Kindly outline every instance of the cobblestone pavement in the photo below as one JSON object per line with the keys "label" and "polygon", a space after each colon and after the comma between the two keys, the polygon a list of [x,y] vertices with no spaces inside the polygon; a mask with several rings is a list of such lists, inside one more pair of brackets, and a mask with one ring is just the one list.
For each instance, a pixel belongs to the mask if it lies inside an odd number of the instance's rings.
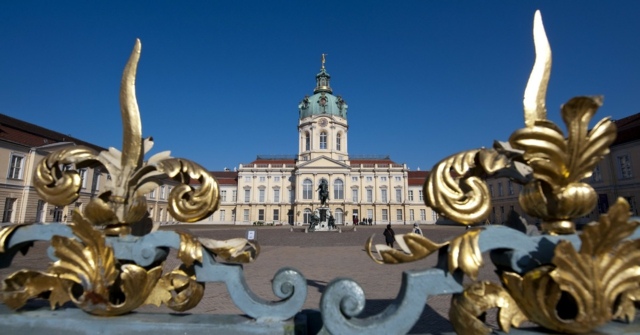
{"label": "cobblestone pavement", "polygon": [[[362,316],[370,316],[379,313],[398,295],[403,271],[413,269],[425,269],[435,265],[436,255],[414,263],[394,265],[380,265],[373,262],[364,250],[365,241],[375,233],[374,244],[384,244],[383,225],[344,227],[342,233],[332,232],[304,233],[304,228],[294,227],[292,232],[290,226],[272,227],[237,226],[230,227],[189,225],[166,227],[162,229],[188,229],[193,235],[223,240],[236,237],[245,237],[248,230],[255,230],[262,250],[256,261],[244,266],[244,272],[247,283],[254,293],[266,300],[279,300],[272,292],[271,281],[274,274],[282,267],[292,267],[301,272],[308,281],[308,295],[303,309],[318,309],[322,293],[329,282],[338,277],[352,278],[363,288],[367,301]],[[420,319],[410,333],[434,333],[449,332],[453,330],[448,320],[450,294],[429,298]],[[232,302],[224,284],[214,283],[207,283],[204,297],[198,306],[188,312],[200,314],[243,314]],[[49,261],[46,255],[46,243],[38,242],[26,256],[17,255],[10,267],[0,270],[0,276],[5,276],[19,269],[45,269]],[[447,241],[464,232],[464,228],[455,226],[422,226],[424,235],[435,242]],[[491,266],[481,268],[479,279],[486,279],[498,282]],[[145,306],[137,311],[156,313],[167,313],[172,311],[164,307]],[[166,270],[171,270],[179,264],[174,250],[165,265]],[[409,233],[411,226],[393,226],[396,234]],[[492,323],[490,315],[487,323]]]}

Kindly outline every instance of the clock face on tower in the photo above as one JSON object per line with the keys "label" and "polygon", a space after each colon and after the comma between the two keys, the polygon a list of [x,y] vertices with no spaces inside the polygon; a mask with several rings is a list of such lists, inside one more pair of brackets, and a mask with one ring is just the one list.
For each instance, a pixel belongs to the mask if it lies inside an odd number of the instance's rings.
{"label": "clock face on tower", "polygon": [[322,128],[323,127],[327,126],[328,122],[327,119],[323,118],[319,120],[319,124]]}

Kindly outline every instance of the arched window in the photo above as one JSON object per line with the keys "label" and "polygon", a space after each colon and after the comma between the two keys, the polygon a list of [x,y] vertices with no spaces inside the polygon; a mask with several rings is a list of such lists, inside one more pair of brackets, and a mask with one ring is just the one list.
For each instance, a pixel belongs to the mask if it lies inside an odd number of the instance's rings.
{"label": "arched window", "polygon": [[344,217],[342,209],[338,208],[335,211],[335,224],[343,224],[344,222],[343,216]]}
{"label": "arched window", "polygon": [[306,200],[310,200],[312,199],[313,191],[313,184],[311,180],[309,179],[305,179],[303,182],[303,193],[302,198]]}
{"label": "arched window", "polygon": [[339,132],[336,137],[336,150],[339,151],[341,150],[341,135]]}
{"label": "arched window", "polygon": [[303,223],[310,223],[310,221],[311,213],[312,213],[310,209],[306,208],[304,211],[303,218]]}
{"label": "arched window", "polygon": [[308,151],[310,150],[310,134],[307,132],[305,132],[305,150]]}
{"label": "arched window", "polygon": [[338,199],[344,199],[344,184],[342,180],[340,179],[336,179],[334,182],[333,189],[334,187],[334,196],[333,198],[337,200]]}
{"label": "arched window", "polygon": [[320,137],[320,149],[327,149],[327,136],[326,132],[321,132]]}

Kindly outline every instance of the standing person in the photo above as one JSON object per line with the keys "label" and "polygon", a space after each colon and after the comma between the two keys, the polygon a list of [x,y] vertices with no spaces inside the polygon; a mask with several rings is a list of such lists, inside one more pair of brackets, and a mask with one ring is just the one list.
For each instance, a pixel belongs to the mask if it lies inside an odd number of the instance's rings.
{"label": "standing person", "polygon": [[418,224],[419,223],[414,223],[413,231],[412,232],[416,234],[418,234],[422,236],[423,234],[421,229]]}
{"label": "standing person", "polygon": [[395,235],[395,233],[391,227],[391,224],[388,224],[383,234],[385,237],[386,245],[392,248],[394,247]]}
{"label": "standing person", "polygon": [[368,225],[372,225],[372,218],[368,218]]}

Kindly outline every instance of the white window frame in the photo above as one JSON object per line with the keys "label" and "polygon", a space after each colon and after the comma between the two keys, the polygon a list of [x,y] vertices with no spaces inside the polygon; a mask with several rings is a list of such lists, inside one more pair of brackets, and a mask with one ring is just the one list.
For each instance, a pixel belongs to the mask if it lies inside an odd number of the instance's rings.
{"label": "white window frame", "polygon": [[244,192],[244,202],[247,203],[251,202],[251,193],[250,189],[245,189]]}
{"label": "white window frame", "polygon": [[313,198],[313,182],[309,179],[304,179],[302,185],[302,199],[305,200],[312,200]]}
{"label": "white window frame", "polygon": [[17,179],[19,180],[23,178],[23,173],[25,160],[25,156],[21,155],[13,154],[11,154],[9,166],[9,170],[8,177],[10,179]]}
{"label": "white window frame", "polygon": [[327,149],[327,133],[324,131],[323,130],[320,134],[320,149]]}
{"label": "white window frame", "polygon": [[260,203],[264,203],[265,201],[265,190],[264,188],[260,188],[259,191],[259,201]]}
{"label": "white window frame", "polygon": [[220,209],[220,221],[223,222],[226,220],[226,212],[223,208],[221,211]]}
{"label": "white window frame", "polygon": [[352,189],[352,202],[353,202],[357,203],[358,201],[358,196],[359,190],[357,188],[353,188],[355,189]]}
{"label": "white window frame", "polygon": [[367,201],[368,203],[372,203],[373,201],[373,194],[372,189],[366,189]]}
{"label": "white window frame", "polygon": [[3,212],[3,217],[2,222],[6,222],[13,223],[15,216],[15,205],[17,201],[17,198],[6,198],[5,201]]}
{"label": "white window frame", "polygon": [[249,209],[244,209],[243,212],[243,220],[244,222],[248,222],[250,219],[249,213]]}
{"label": "white window frame", "polygon": [[403,216],[402,209],[396,209],[396,220],[401,221],[403,220]]}
{"label": "white window frame", "polygon": [[388,201],[388,197],[387,190],[386,188],[382,188],[381,191],[381,200],[383,203],[387,203]]}
{"label": "white window frame", "polygon": [[413,190],[409,190],[408,193],[408,201],[412,202],[414,201]]}
{"label": "white window frame", "polygon": [[78,171],[81,179],[81,188],[86,188],[86,184],[87,178],[86,179],[87,174],[87,170],[85,169],[81,169]]}
{"label": "white window frame", "polygon": [[621,179],[625,179],[632,178],[633,176],[632,167],[630,157],[628,154],[623,154],[625,155],[621,155],[617,156],[618,169],[619,169]]}
{"label": "white window frame", "polygon": [[273,191],[273,202],[278,203],[280,202],[280,190],[279,188],[275,188]]}
{"label": "white window frame", "polygon": [[340,200],[344,199],[344,182],[340,179],[335,179],[334,182],[333,189],[334,187],[334,199],[336,200]]}
{"label": "white window frame", "polygon": [[226,197],[227,199],[227,191],[225,190],[221,190],[220,193],[220,200],[221,202],[225,202],[227,201]]}
{"label": "white window frame", "polygon": [[421,221],[426,221],[426,210],[424,209],[420,209],[420,215]]}
{"label": "white window frame", "polygon": [[382,220],[383,222],[387,222],[388,220],[388,209],[382,209],[381,212],[382,216]]}
{"label": "white window frame", "polygon": [[396,188],[396,202],[402,202],[402,189],[398,188]]}

